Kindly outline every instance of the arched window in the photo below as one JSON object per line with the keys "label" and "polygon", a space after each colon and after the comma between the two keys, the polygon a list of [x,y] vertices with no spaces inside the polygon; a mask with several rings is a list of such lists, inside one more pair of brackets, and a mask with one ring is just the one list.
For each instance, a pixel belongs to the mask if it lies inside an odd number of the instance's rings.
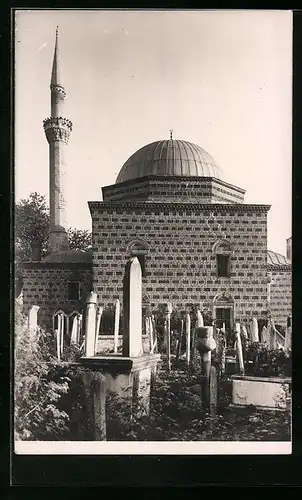
{"label": "arched window", "polygon": [[146,273],[146,255],[148,254],[149,248],[148,243],[143,240],[133,240],[128,246],[128,255],[131,257],[137,257],[140,263],[142,271],[142,277],[145,277]]}
{"label": "arched window", "polygon": [[213,246],[213,252],[216,256],[216,271],[217,277],[230,277],[231,273],[231,256],[233,253],[233,247],[231,243],[226,240],[217,240]]}

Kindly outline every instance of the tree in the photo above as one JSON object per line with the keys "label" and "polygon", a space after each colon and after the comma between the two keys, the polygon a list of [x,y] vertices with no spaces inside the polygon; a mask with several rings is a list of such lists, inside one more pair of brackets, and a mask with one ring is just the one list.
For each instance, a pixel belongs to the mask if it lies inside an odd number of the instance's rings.
{"label": "tree", "polygon": [[15,249],[16,261],[22,262],[23,261],[31,260],[32,244],[36,242],[41,245],[41,257],[45,256],[47,249],[47,245],[50,221],[48,208],[45,197],[35,192],[30,194],[29,199],[23,199],[15,206]]}
{"label": "tree", "polygon": [[[32,248],[32,243],[39,243],[41,247],[41,259],[47,254],[47,247],[50,223],[49,209],[47,205],[45,196],[35,192],[30,194],[29,199],[23,199],[15,205],[15,252],[16,262],[22,262],[31,260]],[[87,230],[82,230],[69,228],[67,232],[71,250],[83,250],[88,251],[91,247],[91,233]]]}
{"label": "tree", "polygon": [[68,238],[71,251],[72,250],[82,250],[87,251],[91,250],[91,246],[92,242],[91,233],[87,230],[82,230],[73,228],[69,228],[67,232],[68,234]]}

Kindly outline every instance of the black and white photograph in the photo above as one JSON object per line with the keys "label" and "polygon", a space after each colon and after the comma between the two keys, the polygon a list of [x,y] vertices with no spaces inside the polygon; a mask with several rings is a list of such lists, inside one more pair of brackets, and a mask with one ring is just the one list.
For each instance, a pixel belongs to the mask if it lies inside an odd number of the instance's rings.
{"label": "black and white photograph", "polygon": [[14,174],[15,178],[14,369],[14,448],[16,454],[227,454],[291,454],[292,384],[292,50],[293,16],[291,11],[263,10],[141,10],[19,9],[14,12]]}

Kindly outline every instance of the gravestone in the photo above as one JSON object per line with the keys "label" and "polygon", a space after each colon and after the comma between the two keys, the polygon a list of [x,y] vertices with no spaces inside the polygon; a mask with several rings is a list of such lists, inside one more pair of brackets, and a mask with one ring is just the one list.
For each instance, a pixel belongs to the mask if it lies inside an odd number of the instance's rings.
{"label": "gravestone", "polygon": [[201,397],[204,410],[210,410],[214,412],[215,405],[217,404],[217,379],[216,368],[211,365],[211,353],[216,347],[216,343],[213,337],[213,327],[196,327],[196,350],[200,353],[201,361]]}
{"label": "gravestone", "polygon": [[[105,355],[86,354],[81,359],[83,366],[96,372],[101,372],[105,379],[105,388],[123,398],[132,400],[132,410],[140,414],[148,414],[150,405],[150,388],[154,383],[157,364],[160,360],[160,355],[152,353],[143,353],[142,330],[142,272],[139,260],[134,256],[126,263],[123,285],[123,348],[121,354],[117,353]],[[99,420],[99,428],[102,429],[103,416],[102,418],[103,405],[95,405],[101,396],[96,396],[93,408],[95,422]],[[88,307],[96,304],[96,298],[92,293],[87,303]],[[87,347],[92,346],[88,327]],[[86,383],[88,389],[91,382],[89,377]],[[95,325],[95,311],[92,317]],[[101,430],[98,435],[103,435]]]}
{"label": "gravestone", "polygon": [[83,384],[88,404],[87,404],[86,408],[90,415],[90,418],[92,422],[92,439],[95,441],[102,441],[106,440],[106,377],[100,373],[91,372],[83,373]]}
{"label": "gravestone", "polygon": [[72,329],[71,334],[71,344],[77,344],[78,342],[78,330],[79,326],[78,317],[76,314],[73,319]]}
{"label": "gravestone", "polygon": [[123,356],[130,357],[135,357],[143,355],[142,334],[142,272],[140,263],[137,257],[132,257],[126,265],[123,286],[123,308],[124,318],[123,341]]}
{"label": "gravestone", "polygon": [[197,316],[196,319],[197,325],[195,326],[199,327],[203,327],[204,325],[203,316],[200,310],[198,308],[197,312]]}
{"label": "gravestone", "polygon": [[250,328],[250,339],[252,343],[260,342],[259,341],[258,324],[257,320],[254,316],[251,321]]}
{"label": "gravestone", "polygon": [[237,322],[235,326],[236,340],[236,347],[238,360],[240,373],[244,374],[244,365],[243,352],[241,340],[240,330],[241,330],[239,322],[238,324]]}
{"label": "gravestone", "polygon": [[285,336],[285,344],[284,348],[287,353],[292,347],[292,320],[291,316],[288,316],[287,320],[287,324]]}
{"label": "gravestone", "polygon": [[270,344],[270,337],[269,332],[266,326],[263,326],[261,334],[261,342],[269,346]]}
{"label": "gravestone", "polygon": [[114,353],[117,353],[118,351],[118,340],[119,332],[120,312],[120,303],[119,299],[117,299],[115,305],[115,309],[114,328]]}
{"label": "gravestone", "polygon": [[32,305],[30,309],[28,315],[28,328],[33,330],[36,329],[37,329],[37,315],[40,308],[40,307],[36,305]]}
{"label": "gravestone", "polygon": [[89,357],[90,356],[94,356],[95,352],[95,343],[96,321],[96,313],[97,295],[95,292],[91,292],[88,296],[86,302],[86,311],[85,334],[85,356]]}

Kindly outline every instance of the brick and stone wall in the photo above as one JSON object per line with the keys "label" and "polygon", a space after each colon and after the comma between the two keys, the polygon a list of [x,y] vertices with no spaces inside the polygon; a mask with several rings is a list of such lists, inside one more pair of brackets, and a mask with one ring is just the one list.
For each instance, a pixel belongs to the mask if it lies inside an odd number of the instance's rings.
{"label": "brick and stone wall", "polygon": [[[92,218],[93,242],[93,286],[103,304],[112,304],[118,297],[122,302],[122,282],[125,265],[131,254],[132,243],[139,242],[148,249],[145,257],[146,267],[146,274],[143,281],[143,292],[144,302],[154,308],[168,301],[172,302],[175,308],[183,309],[192,304],[201,304],[203,310],[213,311],[213,302],[216,295],[224,291],[233,298],[235,310],[235,319],[248,320],[253,315],[259,317],[267,312],[267,212],[270,207],[263,205],[205,205],[173,203],[169,204],[149,203],[123,203],[89,202]],[[212,249],[215,242],[225,236],[234,249],[231,257],[230,278],[218,278],[216,272],[216,256]]]}
{"label": "brick and stone wall", "polygon": [[[81,311],[84,307],[87,294],[91,291],[92,283],[92,264],[34,262],[23,263],[22,269],[23,281],[23,302],[25,315],[27,314],[30,307],[35,304],[41,307],[38,314],[39,322],[51,326],[52,315],[56,310],[61,309],[68,313],[75,309]],[[68,281],[75,281],[80,283],[80,301],[68,301]]]}
{"label": "brick and stone wall", "polygon": [[217,179],[208,177],[192,177],[188,178],[172,177],[147,176],[145,177],[109,186],[102,187],[103,201],[138,201],[183,202],[188,201],[198,203],[243,203],[245,190]]}
{"label": "brick and stone wall", "polygon": [[276,325],[280,325],[286,328],[286,321],[289,314],[290,316],[292,309],[292,293],[291,289],[292,279],[292,275],[291,266],[272,266],[272,265],[268,267],[269,274],[270,272],[272,278],[271,287],[271,309],[274,320]]}

